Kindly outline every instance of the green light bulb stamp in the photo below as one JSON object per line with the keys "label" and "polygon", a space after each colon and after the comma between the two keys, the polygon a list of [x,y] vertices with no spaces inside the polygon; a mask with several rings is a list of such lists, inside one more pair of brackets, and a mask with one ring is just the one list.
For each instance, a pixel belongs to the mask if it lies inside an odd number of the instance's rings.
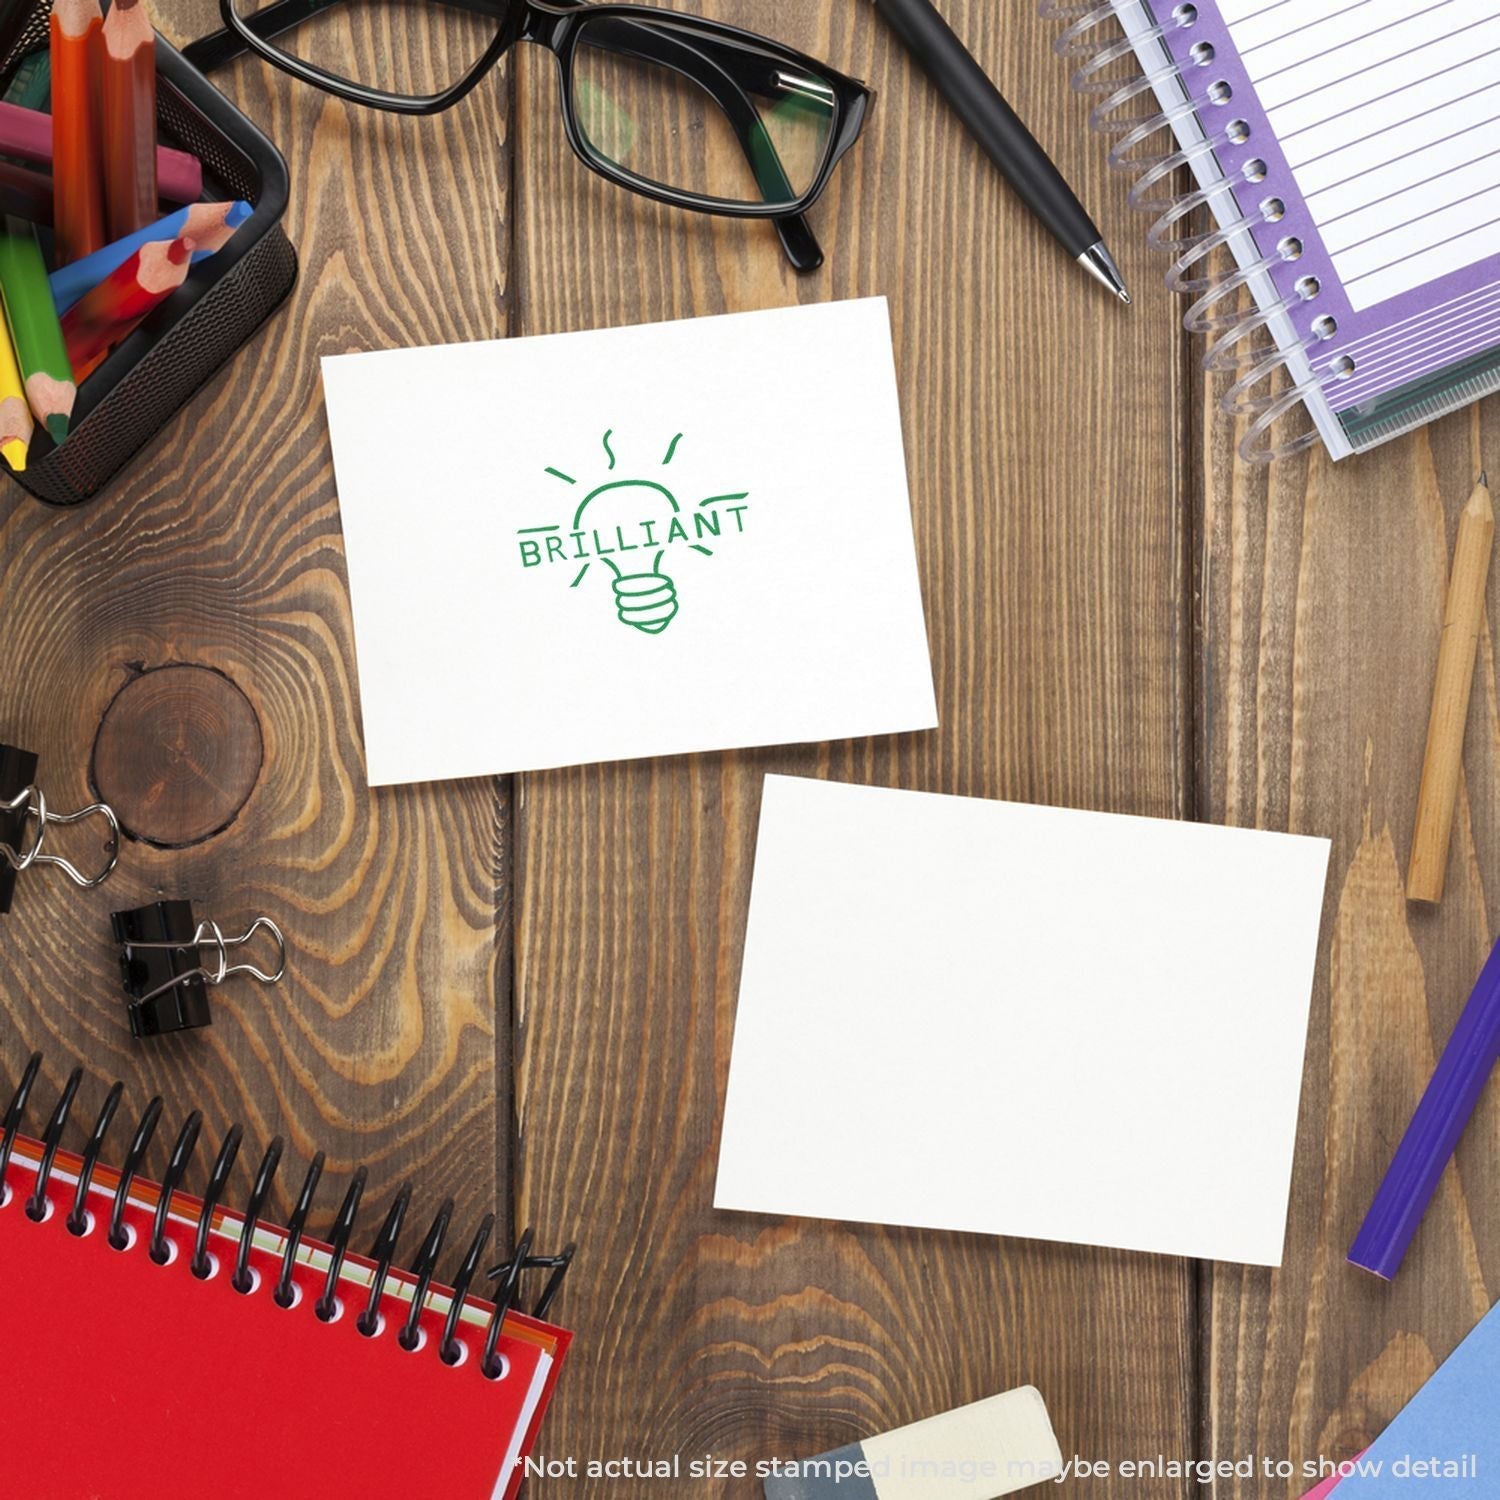
{"label": "green light bulb stamp", "polygon": [[[647,636],[660,636],[677,617],[681,607],[674,575],[687,550],[712,558],[716,549],[707,543],[745,534],[749,491],[712,495],[685,509],[671,490],[655,479],[610,479],[592,488],[575,507],[569,530],[560,523],[518,528],[521,568],[549,572],[553,563],[582,564],[572,575],[570,587],[577,590],[598,562],[610,575],[615,613],[620,623]],[[573,487],[579,479],[550,465],[543,471],[553,479]],[[668,467],[676,456],[683,434],[674,435],[660,467]],[[609,429],[601,442],[612,473],[617,465]]]}
{"label": "green light bulb stamp", "polygon": [[[607,556],[600,558],[613,573],[613,590],[620,622],[649,634],[659,634],[669,625],[679,610],[675,583],[660,570],[666,552],[658,550],[648,570],[626,572],[624,566]],[[586,532],[585,521],[591,507],[607,496],[615,496],[639,514],[649,517],[654,506],[658,510],[664,502],[671,518],[681,512],[675,496],[663,486],[649,481],[620,480],[608,482],[592,491],[579,506],[575,514],[573,529],[575,535]],[[626,539],[618,534],[613,540],[623,548]]]}

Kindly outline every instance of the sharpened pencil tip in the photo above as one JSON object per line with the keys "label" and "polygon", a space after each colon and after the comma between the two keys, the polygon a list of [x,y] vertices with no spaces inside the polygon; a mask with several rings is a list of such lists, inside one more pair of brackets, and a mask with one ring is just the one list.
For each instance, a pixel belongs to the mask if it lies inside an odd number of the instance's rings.
{"label": "sharpened pencil tip", "polygon": [[67,416],[59,412],[46,418],[44,424],[54,444],[61,445],[68,435],[69,427],[69,420]]}
{"label": "sharpened pencil tip", "polygon": [[1478,479],[1478,483],[1481,487],[1488,488],[1487,471],[1482,469]]}

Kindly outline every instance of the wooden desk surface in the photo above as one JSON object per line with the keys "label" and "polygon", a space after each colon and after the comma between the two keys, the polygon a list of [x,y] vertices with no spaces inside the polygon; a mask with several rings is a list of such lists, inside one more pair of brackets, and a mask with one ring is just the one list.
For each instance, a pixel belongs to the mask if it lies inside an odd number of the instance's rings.
{"label": "wooden desk surface", "polygon": [[[201,1106],[210,1148],[240,1118],[254,1153],[276,1131],[289,1141],[278,1214],[316,1147],[330,1153],[321,1224],[358,1161],[378,1185],[361,1241],[407,1177],[425,1208],[445,1195],[584,1247],[559,1314],[582,1333],[541,1446],[549,1456],[807,1455],[1030,1380],[1045,1392],[1065,1450],[1091,1457],[1350,1457],[1379,1431],[1500,1291],[1500,1095],[1488,1095],[1398,1283],[1388,1289],[1345,1268],[1342,1255],[1493,936],[1487,891],[1500,877],[1500,709],[1492,628],[1483,637],[1447,899],[1437,911],[1409,909],[1402,894],[1450,542],[1482,455],[1500,464],[1500,402],[1492,401],[1344,467],[1313,454],[1265,472],[1240,466],[1155,257],[1029,0],[948,0],[947,11],[1097,213],[1137,296],[1122,310],[1076,272],[1016,202],[863,3],[715,0],[713,14],[779,35],[872,82],[880,95],[865,137],[814,215],[829,264],[806,281],[787,271],[770,230],[695,219],[633,199],[587,175],[564,145],[549,58],[527,48],[453,112],[422,122],[358,112],[244,61],[220,81],[287,154],[302,278],[290,304],[103,501],[57,514],[7,488],[0,502],[0,730],[39,752],[53,800],[85,799],[90,767],[113,778],[137,831],[110,886],[88,895],[35,875],[0,933],[1,1077],[45,1048],[44,1111],[74,1061],[86,1066],[81,1115],[121,1076],[134,1107],[159,1090],[171,1125]],[[1334,841],[1284,1270],[1260,1270],[991,1238],[715,1214],[711,1195],[762,776],[768,770],[1326,834]],[[555,331],[866,294],[891,297],[920,557],[943,729],[895,739],[673,759],[372,793],[363,784],[354,658],[318,356],[349,350]],[[106,913],[161,894],[188,894],[225,923],[264,911],[284,923],[294,951],[283,986],[224,988],[211,1031],[135,1046],[125,1030]],[[758,1495],[756,1483],[640,1484],[538,1481],[533,1496]],[[217,24],[206,0],[163,0],[161,24],[177,40]],[[1301,1482],[1220,1482],[1219,1496],[1300,1495]],[[1129,1489],[1142,1497],[1199,1495],[1196,1484],[1165,1480]],[[410,472],[413,523],[424,507],[421,462]]]}

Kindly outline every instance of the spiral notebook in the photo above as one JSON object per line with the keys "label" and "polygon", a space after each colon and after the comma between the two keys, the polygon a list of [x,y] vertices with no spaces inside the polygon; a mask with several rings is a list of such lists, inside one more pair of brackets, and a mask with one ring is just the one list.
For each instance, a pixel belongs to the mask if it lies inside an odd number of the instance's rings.
{"label": "spiral notebook", "polygon": [[[0,1274],[6,1366],[4,1494],[50,1500],[185,1500],[346,1495],[378,1500],[441,1495],[446,1500],[508,1500],[515,1495],[571,1335],[520,1311],[503,1314],[488,1366],[484,1360],[493,1307],[438,1284],[430,1278],[445,1238],[469,1249],[457,1279],[481,1283],[480,1236],[459,1242],[446,1235],[454,1205],[445,1203],[408,1272],[391,1264],[408,1195],[400,1193],[370,1258],[346,1252],[359,1190],[346,1194],[331,1247],[260,1221],[255,1210],[276,1163],[268,1153],[242,1213],[218,1206],[228,1173],[221,1153],[204,1200],[173,1191],[157,1226],[163,1188],[100,1162],[99,1145],[119,1098],[111,1093],[83,1158],[56,1149],[80,1078],[73,1074],[40,1142],[18,1133],[34,1066],[5,1116],[0,1148]],[[500,1280],[514,1288],[513,1267],[550,1265],[554,1292],[569,1255],[529,1260],[525,1238]],[[166,1176],[181,1178],[196,1132],[195,1115],[178,1137]],[[154,1100],[122,1161],[137,1161],[161,1110]]]}
{"label": "spiral notebook", "polygon": [[[1074,86],[1097,99],[1091,123],[1116,139],[1110,161],[1141,172],[1132,200],[1157,214],[1150,238],[1179,255],[1168,282],[1196,297],[1186,321],[1213,340],[1206,364],[1245,371],[1225,399],[1229,409],[1251,420],[1241,447],[1247,459],[1265,460],[1321,440],[1335,459],[1363,451],[1500,388],[1500,8],[1491,0],[1139,0],[1045,0],[1043,12],[1072,21],[1055,45],[1062,54],[1083,58]],[[1230,249],[1239,270],[1222,276],[1207,275],[1210,252],[1221,243]],[[1182,232],[1197,206],[1209,208],[1219,228],[1208,236]],[[1191,167],[1198,191],[1173,197],[1174,173]],[[1257,314],[1234,310],[1241,285],[1253,293]],[[1286,437],[1296,407],[1311,419],[1296,436]],[[1110,41],[1097,29],[1114,17],[1125,39]],[[1171,130],[1177,150],[1156,150]],[[1141,114],[1153,93],[1160,112]]]}

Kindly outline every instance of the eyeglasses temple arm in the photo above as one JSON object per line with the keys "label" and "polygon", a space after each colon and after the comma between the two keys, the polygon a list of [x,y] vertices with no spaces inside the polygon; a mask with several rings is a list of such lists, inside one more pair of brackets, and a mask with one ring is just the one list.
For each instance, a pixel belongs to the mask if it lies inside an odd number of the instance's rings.
{"label": "eyeglasses temple arm", "polygon": [[[733,77],[687,41],[669,42],[661,31],[636,27],[633,22],[620,20],[591,27],[609,51],[660,62],[665,49],[677,58],[668,64],[704,89],[720,107],[730,123],[766,202],[795,197],[779,156],[752,101]],[[825,257],[804,213],[772,220],[788,261],[799,274],[818,270]],[[302,24],[339,0],[279,0],[245,20],[248,27],[265,40]],[[249,47],[238,34],[226,27],[187,44],[182,53],[201,72],[208,73],[247,53]],[[495,0],[442,0],[457,7],[483,14],[496,14]],[[648,30],[653,44],[647,49],[616,33],[628,30]]]}
{"label": "eyeglasses temple arm", "polygon": [[[618,16],[591,22],[589,32],[593,44],[620,55],[669,66],[700,87],[718,104],[733,130],[765,202],[785,201],[797,197],[774,143],[752,99],[728,69],[691,40],[671,38],[662,29],[646,27]],[[787,259],[800,274],[815,271],[823,264],[823,252],[804,213],[773,219]]]}

